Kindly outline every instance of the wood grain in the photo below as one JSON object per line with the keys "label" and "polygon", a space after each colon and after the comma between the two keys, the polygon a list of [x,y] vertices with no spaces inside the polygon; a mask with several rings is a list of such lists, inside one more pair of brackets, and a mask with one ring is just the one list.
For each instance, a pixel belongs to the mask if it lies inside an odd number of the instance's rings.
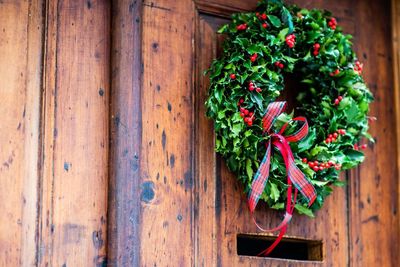
{"label": "wood grain", "polygon": [[141,217],[140,209],[141,179],[140,171],[141,151],[141,137],[142,133],[141,122],[141,95],[142,55],[141,44],[142,8],[142,1],[134,1],[123,0],[119,1],[113,1],[112,10],[111,87],[111,109],[110,170],[109,195],[108,232],[109,240],[107,266],[140,266],[139,238]]}
{"label": "wood grain", "polygon": [[[397,152],[397,169],[400,170],[400,147],[399,149],[400,141],[399,137],[400,135],[400,1],[396,0],[391,0],[392,18],[392,31],[393,53],[393,59],[394,81],[394,88],[393,86],[394,94],[395,107],[396,119],[396,126],[397,146],[396,144]],[[400,207],[400,182],[398,185],[398,189],[397,193],[398,197],[398,207]],[[398,263],[400,260],[400,254],[398,254]],[[398,222],[400,228],[400,219]]]}
{"label": "wood grain", "polygon": [[[378,121],[371,126],[371,134],[375,137],[376,143],[367,150],[365,162],[357,169],[352,172],[349,198],[350,202],[350,264],[361,266],[395,266],[398,259],[399,245],[399,224],[398,207],[399,190],[399,171],[394,159],[397,155],[398,143],[398,137],[395,130],[396,120],[394,96],[393,63],[393,58],[391,46],[390,7],[390,1],[363,1],[355,3],[354,14],[358,21],[356,25],[356,32],[354,41],[356,50],[365,65],[364,77],[376,99],[372,106],[370,114],[378,117]],[[373,32],[374,42],[370,41]],[[374,21],[369,20],[374,15]]]}
{"label": "wood grain", "polygon": [[192,49],[193,23],[194,7],[192,1],[160,1],[144,2],[143,10],[143,86],[141,102],[142,110],[142,147],[140,167],[141,171],[141,229],[140,237],[141,247],[140,252],[142,266],[189,266],[193,265],[193,202],[192,194],[193,186],[193,115],[192,64],[193,60]]}
{"label": "wood grain", "polygon": [[39,236],[41,249],[39,260],[39,266],[102,266],[106,256],[106,236],[108,165],[109,87],[109,41],[110,5],[104,1],[49,1],[48,5],[46,53],[45,84],[43,111],[43,156],[42,199]]}
{"label": "wood grain", "polygon": [[2,117],[0,125],[0,208],[2,215],[0,222],[0,266],[33,266],[36,261],[36,247],[38,188],[38,175],[40,100],[41,73],[43,30],[43,14],[42,1],[9,1],[0,3],[0,97],[1,101],[0,110]]}

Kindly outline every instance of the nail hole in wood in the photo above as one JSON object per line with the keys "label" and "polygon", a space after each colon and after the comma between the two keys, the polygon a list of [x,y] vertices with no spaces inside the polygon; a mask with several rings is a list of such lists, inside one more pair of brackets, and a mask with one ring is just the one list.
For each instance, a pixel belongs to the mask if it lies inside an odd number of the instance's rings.
{"label": "nail hole in wood", "polygon": [[[323,261],[323,244],[321,240],[312,240],[293,238],[283,238],[276,248],[271,253],[267,258],[273,258],[297,260],[308,261]],[[272,236],[268,236],[245,234],[237,234],[237,254],[244,256],[258,256],[259,253],[269,247],[273,243],[276,238]]]}

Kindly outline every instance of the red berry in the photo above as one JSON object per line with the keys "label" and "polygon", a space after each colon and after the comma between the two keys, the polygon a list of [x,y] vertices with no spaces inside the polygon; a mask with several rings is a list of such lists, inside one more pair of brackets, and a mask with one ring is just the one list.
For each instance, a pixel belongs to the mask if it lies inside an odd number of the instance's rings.
{"label": "red berry", "polygon": [[266,20],[267,18],[267,16],[264,12],[260,17],[262,18],[260,19]]}
{"label": "red berry", "polygon": [[230,78],[233,80],[237,79],[236,78],[236,75],[234,74],[230,74]]}
{"label": "red berry", "polygon": [[327,143],[331,143],[332,141],[332,139],[330,138],[326,138],[325,142]]}
{"label": "red berry", "polygon": [[319,171],[319,167],[318,166],[314,166],[313,169],[315,172]]}
{"label": "red berry", "polygon": [[331,139],[332,142],[335,142],[336,140],[335,136],[334,138],[333,136]]}
{"label": "red berry", "polygon": [[338,100],[340,101],[344,98],[342,96],[338,96]]}
{"label": "red berry", "polygon": [[255,88],[252,86],[250,86],[249,89],[251,91],[253,91]]}
{"label": "red berry", "polygon": [[279,63],[279,68],[282,69],[284,68],[284,65],[281,63]]}
{"label": "red berry", "polygon": [[256,88],[256,92],[260,93],[262,90],[261,88]]}
{"label": "red berry", "polygon": [[302,161],[303,163],[307,163],[307,159],[305,158],[303,158]]}
{"label": "red berry", "polygon": [[243,119],[245,116],[246,115],[242,112],[241,111],[240,115]]}
{"label": "red berry", "polygon": [[245,109],[244,112],[245,115],[247,116],[249,114],[249,110]]}
{"label": "red berry", "polygon": [[354,144],[353,148],[355,149],[353,150],[358,150],[359,148],[357,144]]}
{"label": "red berry", "polygon": [[325,169],[323,166],[320,166],[319,169],[321,171]]}
{"label": "red berry", "polygon": [[333,137],[336,138],[338,137],[338,133],[334,132],[336,133],[333,133]]}
{"label": "red berry", "polygon": [[332,138],[333,136],[334,135],[330,134],[329,133],[328,138]]}
{"label": "red berry", "polygon": [[244,99],[242,98],[239,100],[240,101],[238,102],[242,104],[244,101]]}
{"label": "red berry", "polygon": [[240,108],[240,112],[244,113],[245,109],[244,108]]}
{"label": "red berry", "polygon": [[365,145],[364,143],[362,146],[361,144],[361,149],[366,149],[367,147],[366,143]]}
{"label": "red berry", "polygon": [[309,167],[312,167],[310,168],[314,167],[315,163],[314,165],[314,162],[310,162],[308,163]]}
{"label": "red berry", "polygon": [[334,162],[332,161],[328,161],[328,163],[330,166],[334,165]]}
{"label": "red berry", "polygon": [[280,63],[281,62],[277,61],[273,64],[278,67],[279,67]]}
{"label": "red berry", "polygon": [[252,120],[248,121],[247,124],[248,126],[252,126],[253,123]]}
{"label": "red berry", "polygon": [[335,105],[339,105],[340,102],[339,99],[335,99],[334,103]]}
{"label": "red berry", "polygon": [[313,46],[314,49],[317,50],[320,48],[320,44],[319,43],[315,43]]}
{"label": "red berry", "polygon": [[263,28],[267,28],[268,26],[268,24],[267,23],[263,23],[262,26]]}
{"label": "red berry", "polygon": [[247,24],[243,23],[245,24],[241,24],[236,27],[238,31],[239,30],[245,30],[247,28]]}
{"label": "red berry", "polygon": [[314,56],[318,56],[319,52],[320,51],[314,50],[313,53]]}
{"label": "red berry", "polygon": [[314,161],[314,165],[317,165],[315,166],[319,165],[319,162],[318,161]]}
{"label": "red berry", "polygon": [[342,168],[338,165],[336,166],[335,167],[336,170],[340,170]]}
{"label": "red berry", "polygon": [[244,120],[247,124],[250,120],[251,121],[252,120],[248,117],[245,117]]}
{"label": "red berry", "polygon": [[256,58],[252,56],[250,58],[251,62],[255,62],[256,60]]}

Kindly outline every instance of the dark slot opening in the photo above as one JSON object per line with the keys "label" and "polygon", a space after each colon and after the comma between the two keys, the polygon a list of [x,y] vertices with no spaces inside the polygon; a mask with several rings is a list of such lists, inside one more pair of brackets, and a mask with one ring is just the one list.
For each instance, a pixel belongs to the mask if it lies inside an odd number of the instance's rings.
{"label": "dark slot opening", "polygon": [[[282,240],[270,255],[267,256],[270,258],[274,258],[298,260],[309,261],[323,261],[323,246],[322,241],[316,240],[311,240],[292,238],[283,238]],[[272,244],[276,238],[271,236],[252,235],[248,234],[237,234],[237,251],[238,255],[249,256],[257,256],[260,252],[264,250]]]}

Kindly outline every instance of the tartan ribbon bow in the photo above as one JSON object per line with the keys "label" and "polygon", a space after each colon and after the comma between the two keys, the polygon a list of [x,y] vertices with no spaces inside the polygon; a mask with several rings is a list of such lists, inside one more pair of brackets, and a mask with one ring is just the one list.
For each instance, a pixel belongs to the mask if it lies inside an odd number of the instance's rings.
{"label": "tartan ribbon bow", "polygon": [[[285,216],[281,223],[275,228],[266,230],[259,226],[253,215],[253,220],[256,225],[261,231],[270,232],[274,232],[280,230],[279,236],[271,246],[259,254],[268,255],[280,241],[286,231],[287,225],[291,219],[296,201],[298,190],[307,200],[310,207],[316,198],[316,191],[312,185],[301,171],[295,164],[294,157],[288,142],[298,142],[307,136],[308,132],[308,124],[305,117],[298,117],[291,119],[294,121],[304,122],[298,131],[288,136],[283,135],[288,123],[284,124],[278,133],[270,133],[271,128],[278,116],[285,111],[287,104],[284,102],[273,102],[268,105],[263,121],[264,133],[270,134],[270,139],[268,140],[266,153],[253,179],[248,197],[248,203],[250,211],[253,214],[260,198],[264,190],[269,176],[271,152],[271,144],[281,153],[284,160],[287,172],[287,183],[288,185],[286,211]],[[293,202],[292,200],[292,183],[295,188]]]}

